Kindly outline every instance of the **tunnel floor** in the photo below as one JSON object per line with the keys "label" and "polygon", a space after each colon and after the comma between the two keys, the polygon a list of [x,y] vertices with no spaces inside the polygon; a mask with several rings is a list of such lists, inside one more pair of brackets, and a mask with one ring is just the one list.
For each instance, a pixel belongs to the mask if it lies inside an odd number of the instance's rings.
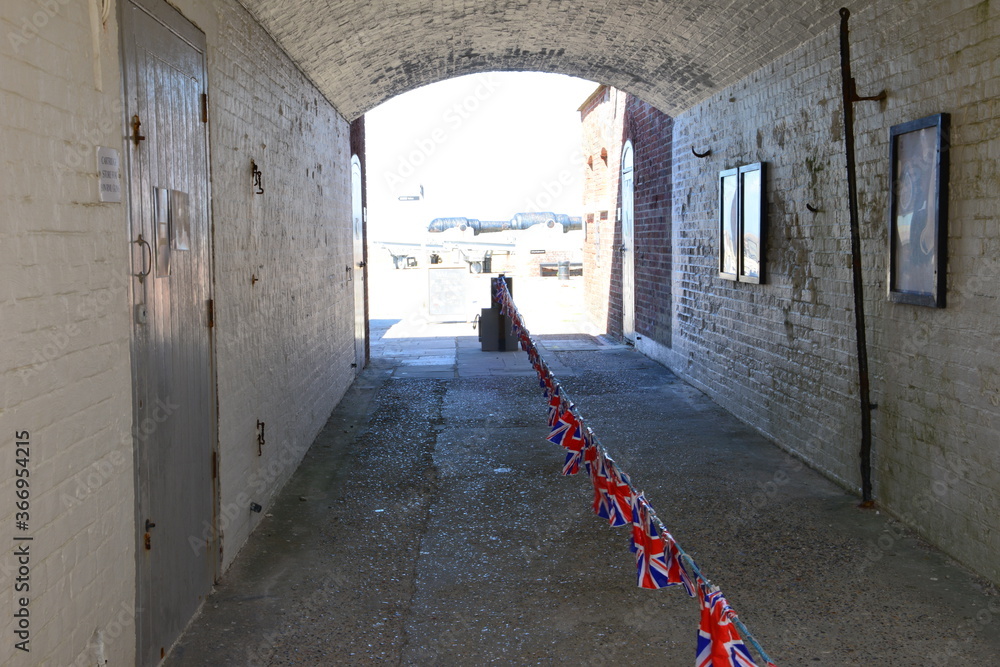
{"label": "tunnel floor", "polygon": [[[677,588],[652,591],[637,588],[627,528],[612,528],[591,512],[592,488],[586,474],[564,478],[562,449],[546,441],[545,405],[533,372],[523,352],[481,352],[477,339],[443,327],[448,335],[414,338],[382,336],[391,322],[373,322],[373,359],[333,413],[304,460],[168,658],[168,665],[318,665],[645,664],[690,667],[695,656],[700,605]],[[986,665],[1000,652],[1000,600],[991,588],[875,510],[857,509],[858,500],[768,442],[673,374],[626,346],[578,334],[540,336],[539,350],[611,455],[647,497],[676,539],[716,584],[778,665]]]}

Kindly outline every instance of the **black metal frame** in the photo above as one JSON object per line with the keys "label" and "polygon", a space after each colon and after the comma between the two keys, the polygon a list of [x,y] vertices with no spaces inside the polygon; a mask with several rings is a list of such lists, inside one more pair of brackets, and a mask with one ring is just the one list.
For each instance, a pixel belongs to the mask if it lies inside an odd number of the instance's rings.
{"label": "black metal frame", "polygon": [[[719,277],[730,281],[759,284],[765,281],[765,255],[767,226],[766,189],[766,163],[760,162],[729,169],[719,172],[719,207],[718,230],[719,241],[718,272]],[[758,243],[758,254],[759,264],[757,276],[746,275],[744,259],[747,242],[744,214],[747,205],[744,186],[744,178],[746,174],[760,171],[760,184],[759,201],[750,203],[757,208],[760,224]],[[736,273],[726,271],[727,252],[724,233],[726,216],[732,214],[732,210],[727,211],[725,203],[724,182],[729,177],[735,177],[736,183],[735,206],[736,216],[732,223],[735,227],[737,239],[736,246],[732,249],[736,256]]]}
{"label": "black metal frame", "polygon": [[[889,152],[890,166],[888,226],[889,245],[887,291],[891,302],[941,308],[945,307],[947,247],[947,217],[949,156],[949,114],[940,113],[891,127]],[[900,277],[897,273],[897,255],[900,247],[899,226],[896,222],[899,217],[900,197],[906,177],[901,174],[909,166],[899,153],[899,140],[903,135],[936,128],[936,149],[930,178],[935,186],[934,195],[924,200],[927,214],[934,213],[934,266],[935,274],[930,291],[907,290],[899,286]]]}

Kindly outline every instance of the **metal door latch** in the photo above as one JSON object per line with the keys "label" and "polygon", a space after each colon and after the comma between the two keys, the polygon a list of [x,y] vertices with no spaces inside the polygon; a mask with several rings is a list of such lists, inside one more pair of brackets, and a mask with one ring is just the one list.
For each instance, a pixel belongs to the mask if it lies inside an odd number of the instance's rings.
{"label": "metal door latch", "polygon": [[157,525],[147,518],[145,522],[144,546],[146,550],[151,550],[151,535],[149,531]]}
{"label": "metal door latch", "polygon": [[133,140],[135,146],[138,147],[140,141],[147,139],[145,136],[140,135],[140,130],[141,122],[138,115],[133,115],[131,124],[132,126],[132,135],[131,139]]}

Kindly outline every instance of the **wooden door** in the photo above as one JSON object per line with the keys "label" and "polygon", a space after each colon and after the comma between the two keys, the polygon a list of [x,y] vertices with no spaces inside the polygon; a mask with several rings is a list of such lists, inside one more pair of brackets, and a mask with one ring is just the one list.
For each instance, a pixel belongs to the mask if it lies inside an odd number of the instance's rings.
{"label": "wooden door", "polygon": [[132,287],[133,325],[134,436],[136,469],[137,609],[138,663],[145,665],[157,664],[209,593],[217,572],[214,373],[211,335],[212,317],[210,224],[204,35],[175,10],[160,0],[131,0],[122,6],[122,20],[130,227],[133,255]]}

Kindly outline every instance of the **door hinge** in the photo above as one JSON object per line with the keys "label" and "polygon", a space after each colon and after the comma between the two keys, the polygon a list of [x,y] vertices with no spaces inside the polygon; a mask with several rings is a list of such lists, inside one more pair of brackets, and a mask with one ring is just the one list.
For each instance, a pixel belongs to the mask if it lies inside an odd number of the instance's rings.
{"label": "door hinge", "polygon": [[208,123],[208,106],[207,93],[200,94],[201,118],[202,123]]}
{"label": "door hinge", "polygon": [[214,299],[208,299],[207,304],[208,328],[214,328]]}

